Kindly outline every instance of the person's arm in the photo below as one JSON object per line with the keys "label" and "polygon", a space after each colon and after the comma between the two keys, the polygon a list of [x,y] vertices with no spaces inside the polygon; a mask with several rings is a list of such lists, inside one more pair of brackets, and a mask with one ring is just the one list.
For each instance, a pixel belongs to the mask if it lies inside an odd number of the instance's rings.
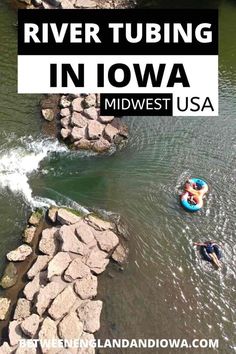
{"label": "person's arm", "polygon": [[201,242],[194,242],[193,244],[196,246],[206,246],[206,244]]}

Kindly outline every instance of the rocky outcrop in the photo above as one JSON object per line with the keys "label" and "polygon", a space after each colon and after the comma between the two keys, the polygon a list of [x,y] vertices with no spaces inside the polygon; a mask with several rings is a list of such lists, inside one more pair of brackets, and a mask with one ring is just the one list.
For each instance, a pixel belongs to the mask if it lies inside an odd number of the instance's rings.
{"label": "rocky outcrop", "polygon": [[[16,353],[35,353],[39,350],[31,347],[31,351],[20,347],[18,342],[22,339],[64,339],[68,340],[73,339],[94,339],[93,334],[100,329],[100,318],[103,302],[97,299],[98,275],[104,271],[109,263],[110,256],[119,245],[119,239],[114,230],[114,224],[109,221],[105,221],[94,215],[79,216],[71,210],[53,207],[46,214],[53,226],[44,229],[39,236],[38,247],[35,251],[37,256],[27,273],[28,280],[23,290],[23,294],[18,300],[8,327],[9,346],[6,341],[0,351],[5,352],[10,348],[9,353],[13,352],[13,348]],[[5,298],[0,299],[0,319],[4,319],[9,311],[10,301]],[[68,353],[79,353],[83,354],[94,353],[94,348],[64,349]],[[53,348],[41,347],[42,353],[63,353],[63,348]],[[10,259],[19,260],[19,258],[11,255]],[[9,266],[14,268],[14,263],[10,262]],[[28,248],[32,251],[31,247],[24,245]],[[12,251],[17,254],[22,252]]]}

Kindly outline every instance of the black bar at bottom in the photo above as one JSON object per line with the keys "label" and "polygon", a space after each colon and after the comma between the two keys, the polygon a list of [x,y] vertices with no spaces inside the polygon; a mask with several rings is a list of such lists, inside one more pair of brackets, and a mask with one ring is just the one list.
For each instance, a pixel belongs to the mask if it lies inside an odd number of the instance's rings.
{"label": "black bar at bottom", "polygon": [[130,93],[128,94],[101,94],[100,110],[100,114],[104,116],[109,116],[111,115],[118,116],[173,116],[173,100],[172,94],[134,94]]}

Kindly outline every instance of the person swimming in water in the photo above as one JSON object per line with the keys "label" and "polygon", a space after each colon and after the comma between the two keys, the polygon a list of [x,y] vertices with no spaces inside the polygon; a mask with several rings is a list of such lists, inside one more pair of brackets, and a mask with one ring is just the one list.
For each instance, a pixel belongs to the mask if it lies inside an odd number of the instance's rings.
{"label": "person swimming in water", "polygon": [[195,246],[204,247],[208,255],[211,259],[212,263],[218,268],[220,268],[221,265],[219,260],[215,252],[214,246],[217,246],[215,247],[219,248],[219,245],[214,241],[208,241],[206,242],[194,242],[194,244]]}

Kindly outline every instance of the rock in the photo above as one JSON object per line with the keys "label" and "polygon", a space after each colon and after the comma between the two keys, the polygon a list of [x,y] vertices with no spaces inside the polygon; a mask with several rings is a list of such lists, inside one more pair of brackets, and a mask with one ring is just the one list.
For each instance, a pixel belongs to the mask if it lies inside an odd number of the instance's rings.
{"label": "rock", "polygon": [[36,227],[34,226],[29,226],[31,227],[27,227],[24,231],[23,238],[24,242],[28,243],[29,245],[33,240],[35,235]]}
{"label": "rock", "polygon": [[53,300],[64,290],[65,286],[64,284],[58,282],[52,281],[44,287],[40,289],[40,290],[37,297],[36,304],[37,313],[41,316],[43,315],[43,314],[47,309],[52,301]]}
{"label": "rock", "polygon": [[57,216],[57,220],[63,225],[67,225],[74,224],[82,219],[80,217],[69,211],[65,209],[61,208],[58,211]]}
{"label": "rock", "polygon": [[67,106],[67,108],[62,108],[60,111],[61,118],[62,117],[66,117],[70,116],[70,110]]}
{"label": "rock", "polygon": [[81,241],[87,245],[93,244],[96,245],[96,244],[93,232],[91,226],[90,226],[85,223],[81,223],[76,227],[75,231]]}
{"label": "rock", "polygon": [[62,9],[74,9],[74,4],[73,6],[74,0],[73,3],[68,0],[61,0],[61,5]]}
{"label": "rock", "polygon": [[32,213],[28,221],[28,223],[34,226],[38,226],[41,220],[42,216],[41,212],[40,211],[36,211]]}
{"label": "rock", "polygon": [[83,103],[83,98],[79,97],[77,98],[72,101],[72,105],[73,111],[80,112],[84,111],[83,110],[82,101]]}
{"label": "rock", "polygon": [[79,140],[85,137],[86,135],[86,131],[84,126],[84,128],[74,127],[71,132],[71,137],[73,141]]}
{"label": "rock", "polygon": [[74,145],[77,148],[75,149],[90,150],[92,146],[91,141],[89,141],[89,140],[85,138],[81,138],[80,140],[75,142]]}
{"label": "rock", "polygon": [[[83,332],[80,338],[81,342],[84,341],[86,343],[95,343],[95,338],[93,334],[89,333]],[[77,354],[95,354],[95,348],[91,347],[93,346],[89,346],[84,348],[79,348]]]}
{"label": "rock", "polygon": [[72,288],[71,287],[67,287],[55,298],[51,306],[48,311],[50,315],[54,320],[58,320],[68,313],[76,300],[76,296]]}
{"label": "rock", "polygon": [[114,118],[114,116],[99,116],[99,119],[101,122],[106,124],[111,122]]}
{"label": "rock", "polygon": [[31,347],[27,348],[26,346],[26,348],[19,346],[18,346],[17,350],[13,353],[18,354],[36,354],[37,352],[35,346],[32,346],[32,349]]}
{"label": "rock", "polygon": [[52,120],[53,122],[54,116],[54,111],[52,109],[46,108],[48,109],[42,109],[41,112],[44,119],[51,122]]}
{"label": "rock", "polygon": [[6,318],[10,307],[11,301],[10,299],[4,297],[0,297],[0,320],[5,320]]}
{"label": "rock", "polygon": [[52,205],[48,211],[48,216],[49,220],[53,223],[55,223],[57,219],[57,215],[58,209],[57,207],[53,207]]}
{"label": "rock", "polygon": [[104,131],[104,135],[107,140],[111,142],[113,142],[116,136],[119,132],[119,130],[111,124],[109,124],[111,123],[107,124]]}
{"label": "rock", "polygon": [[82,255],[84,255],[85,251],[84,253],[85,248],[82,242],[79,241],[75,234],[69,226],[64,225],[64,226],[61,227],[59,232],[59,236],[62,242],[62,245],[61,250],[65,252],[71,252],[76,253]]}
{"label": "rock", "polygon": [[86,263],[94,273],[98,274],[102,273],[105,269],[109,262],[109,259],[107,259],[107,253],[104,252],[97,249],[93,250],[92,250],[88,257],[86,261]]}
{"label": "rock", "polygon": [[27,273],[28,278],[30,279],[34,278],[37,274],[43,270],[45,270],[47,266],[49,261],[50,261],[51,257],[46,255],[39,255],[36,260],[32,267],[30,269]]}
{"label": "rock", "polygon": [[58,252],[54,257],[49,263],[48,266],[48,279],[50,279],[55,275],[61,275],[65,270],[67,268],[71,261],[71,259],[68,253],[64,252]]}
{"label": "rock", "polygon": [[91,333],[94,333],[99,330],[100,326],[100,316],[102,308],[102,301],[98,300],[96,301],[89,301],[84,303],[77,309],[77,313],[80,320],[83,322],[84,326],[84,331]]}
{"label": "rock", "polygon": [[71,262],[69,266],[66,270],[64,274],[64,279],[69,282],[73,282],[75,279],[82,278],[90,274],[91,274],[90,269],[89,267],[82,262],[80,257],[77,257]]}
{"label": "rock", "polygon": [[61,98],[60,102],[60,106],[63,108],[67,108],[71,106],[71,102],[72,101],[68,100],[67,96],[63,95]]}
{"label": "rock", "polygon": [[108,230],[101,232],[97,232],[95,233],[95,237],[102,251],[109,252],[115,249],[119,243],[119,239],[115,233],[109,230]]}
{"label": "rock", "polygon": [[99,139],[102,135],[104,129],[104,125],[101,123],[95,120],[93,120],[89,122],[88,127],[88,134],[89,138],[93,140],[95,139]]}
{"label": "rock", "polygon": [[88,214],[87,220],[88,224],[92,226],[95,229],[99,231],[108,230],[108,229],[112,230],[114,227],[112,223],[108,221],[105,221],[91,214],[89,216]]}
{"label": "rock", "polygon": [[6,256],[9,261],[14,261],[14,262],[19,261],[23,261],[33,252],[32,248],[29,245],[23,244],[14,250],[6,254],[8,255]]}
{"label": "rock", "polygon": [[16,284],[18,276],[17,268],[16,267],[13,263],[9,263],[5,269],[4,273],[1,279],[0,285],[4,288],[9,288]]}
{"label": "rock", "polygon": [[47,0],[48,3],[53,6],[58,7],[60,6],[61,2],[61,0]]}
{"label": "rock", "polygon": [[31,282],[27,283],[23,291],[23,292],[25,296],[28,300],[32,301],[36,293],[38,293],[41,287],[41,285],[45,285],[47,281],[47,273],[45,272],[40,272],[42,273],[38,273]]}
{"label": "rock", "polygon": [[102,137],[100,139],[96,141],[93,145],[93,149],[96,153],[97,152],[101,153],[106,151],[110,149],[111,145],[111,143],[107,140]]}
{"label": "rock", "polygon": [[128,127],[122,122],[120,118],[116,118],[112,121],[111,125],[115,128],[118,129],[119,133],[119,135],[123,136],[125,138],[129,137],[128,136]]}
{"label": "rock", "polygon": [[13,346],[17,345],[21,339],[24,339],[23,333],[22,333],[20,325],[21,322],[17,320],[16,320],[9,322],[8,330],[10,345]]}
{"label": "rock", "polygon": [[127,259],[128,253],[128,249],[125,249],[123,245],[119,244],[114,251],[112,255],[112,259],[118,263],[121,264]]}
{"label": "rock", "polygon": [[84,112],[83,110],[84,115],[90,119],[95,120],[99,119],[98,118],[98,112],[96,108],[95,107],[92,107],[84,109]]}
{"label": "rock", "polygon": [[43,253],[47,255],[52,256],[56,253],[59,248],[58,239],[58,230],[60,230],[56,227],[51,227],[53,228],[48,228],[44,230],[43,230],[40,242],[39,243],[39,250]]}
{"label": "rock", "polygon": [[37,7],[38,7],[42,5],[42,0],[34,0],[32,1],[34,6]]}
{"label": "rock", "polygon": [[0,347],[0,353],[3,354],[10,354],[14,352],[14,349],[10,346],[9,345],[7,342],[4,342]]}
{"label": "rock", "polygon": [[[43,322],[41,328],[39,332],[39,336],[38,336],[41,342],[43,343],[43,341],[52,341],[53,339],[58,340],[57,330],[57,326],[55,322],[50,317],[46,317]],[[42,353],[50,353],[50,354],[58,352],[58,348],[53,349],[42,346],[41,345]]]}
{"label": "rock", "polygon": [[98,287],[97,277],[91,274],[89,274],[83,278],[76,281],[75,284],[74,288],[76,293],[80,296],[80,298],[84,300],[86,299],[90,299],[96,296],[97,294],[97,285]]}
{"label": "rock", "polygon": [[67,117],[63,117],[60,121],[62,127],[66,129],[70,130],[69,127],[71,120],[70,116],[65,116]]}
{"label": "rock", "polygon": [[75,5],[75,7],[80,8],[96,8],[97,4],[97,2],[92,0],[76,0]]}
{"label": "rock", "polygon": [[80,113],[77,112],[73,112],[72,116],[71,121],[72,126],[76,126],[80,128],[86,127],[88,123],[88,122],[87,118]]}
{"label": "rock", "polygon": [[69,128],[62,128],[60,132],[61,136],[63,139],[67,139],[69,137],[71,133],[71,129]]}
{"label": "rock", "polygon": [[31,302],[28,300],[24,298],[19,298],[17,302],[17,304],[15,310],[13,319],[15,320],[19,320],[24,319],[29,316],[30,316],[31,306]]}
{"label": "rock", "polygon": [[24,334],[28,337],[33,338],[37,332],[39,325],[40,321],[40,317],[36,314],[32,314],[21,323],[21,329]]}
{"label": "rock", "polygon": [[85,108],[89,108],[89,107],[97,105],[96,104],[96,94],[89,94],[84,100]]}
{"label": "rock", "polygon": [[58,326],[58,330],[59,336],[61,339],[68,340],[79,340],[80,337],[83,331],[83,325],[82,323],[77,316],[75,312],[71,313],[70,313],[62,319]]}

